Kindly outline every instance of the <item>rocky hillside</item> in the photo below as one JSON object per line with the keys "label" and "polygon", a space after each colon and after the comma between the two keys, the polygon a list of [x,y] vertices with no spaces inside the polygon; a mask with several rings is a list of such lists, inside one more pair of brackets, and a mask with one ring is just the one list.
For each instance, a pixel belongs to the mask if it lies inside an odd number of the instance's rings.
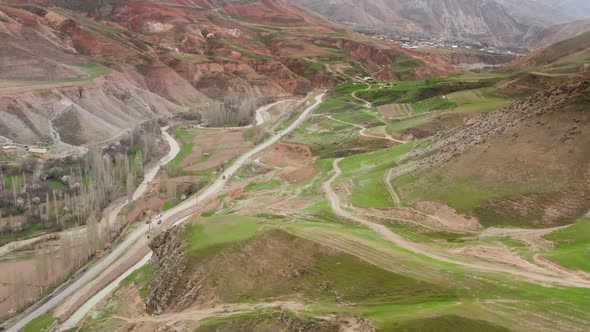
{"label": "rocky hillside", "polygon": [[[398,169],[397,176],[401,195],[419,200],[438,200],[449,204],[467,214],[476,216],[483,225],[490,226],[500,225],[545,226],[567,223],[585,215],[590,208],[589,158],[588,132],[590,101],[590,81],[584,80],[555,86],[540,91],[528,98],[517,101],[496,112],[486,113],[467,119],[464,126],[436,136],[434,143],[422,150],[418,150],[409,157],[417,160],[412,166]],[[451,201],[446,193],[453,192],[462,197],[469,186],[477,187],[487,193],[464,202]]]}
{"label": "rocky hillside", "polygon": [[522,41],[527,39],[530,34],[554,24],[564,22],[567,15],[557,12],[550,7],[532,0],[515,1],[509,0],[476,1],[468,0],[421,0],[417,1],[403,0],[364,0],[360,1],[340,0],[321,1],[317,0],[288,0],[294,4],[304,6],[339,22],[348,22],[366,28],[373,28],[379,31],[386,31],[392,28],[416,32],[439,34],[454,37],[472,39],[498,45],[521,46]]}
{"label": "rocky hillside", "polygon": [[527,46],[532,49],[538,49],[552,45],[564,40],[576,37],[580,34],[590,31],[590,19],[584,19],[573,22],[564,24],[555,25],[539,31],[529,38],[527,42]]}
{"label": "rocky hillside", "polygon": [[3,141],[30,144],[41,142],[51,145],[69,144],[75,145],[110,139],[147,119],[166,117],[182,111],[198,111],[211,99],[221,99],[230,92],[254,98],[279,97],[306,93],[314,88],[327,87],[356,75],[372,75],[382,78],[408,78],[428,76],[441,71],[433,66],[382,43],[368,39],[338,27],[304,10],[294,8],[279,0],[247,1],[103,1],[99,2],[34,0],[24,6],[22,1],[9,1],[0,7],[0,40],[2,44],[0,68],[0,137]]}

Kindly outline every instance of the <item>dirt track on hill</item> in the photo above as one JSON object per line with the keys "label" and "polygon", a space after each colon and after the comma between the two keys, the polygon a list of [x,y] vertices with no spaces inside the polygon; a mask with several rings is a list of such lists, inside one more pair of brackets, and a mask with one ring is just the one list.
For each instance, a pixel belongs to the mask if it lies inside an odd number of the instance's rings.
{"label": "dirt track on hill", "polygon": [[333,161],[334,174],[328,181],[323,184],[323,188],[327,195],[334,213],[341,217],[355,221],[373,230],[385,239],[394,243],[402,248],[409,250],[417,254],[429,257],[444,262],[458,265],[481,271],[490,272],[498,272],[510,274],[521,277],[532,282],[544,284],[558,284],[564,286],[586,288],[590,288],[590,281],[581,278],[575,275],[562,273],[558,274],[553,271],[544,270],[546,274],[542,274],[526,270],[509,267],[502,265],[480,262],[471,262],[461,261],[433,252],[433,249],[418,243],[407,240],[384,226],[359,217],[341,208],[339,196],[332,190],[331,185],[341,174],[342,172],[338,165],[343,158]]}
{"label": "dirt track on hill", "polygon": [[361,98],[356,95],[358,93],[356,92],[366,91],[371,89],[371,87],[369,84],[368,87],[366,89],[362,90],[355,91],[351,93],[351,96],[355,99],[359,101],[364,103],[365,108],[369,109],[372,108],[372,103]]}
{"label": "dirt track on hill", "polygon": [[368,129],[366,127],[353,123],[348,122],[333,118],[333,116],[329,115],[323,115],[321,114],[317,116],[322,116],[331,120],[337,122],[355,127],[360,129],[360,130],[359,134],[364,137],[379,139],[386,139],[396,143],[403,144],[407,143],[407,141],[399,140],[394,138],[390,135],[382,136],[378,136],[367,134],[364,132]]}

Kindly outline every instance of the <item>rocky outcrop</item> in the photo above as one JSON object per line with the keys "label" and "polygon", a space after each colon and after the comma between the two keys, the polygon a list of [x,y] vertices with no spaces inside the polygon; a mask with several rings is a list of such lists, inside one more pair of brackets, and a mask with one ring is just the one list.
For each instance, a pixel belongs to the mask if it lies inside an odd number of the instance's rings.
{"label": "rocky outcrop", "polygon": [[[410,166],[399,168],[395,175],[406,173],[417,169],[430,167],[447,161],[454,157],[459,156],[464,151],[473,146],[485,143],[489,138],[501,134],[508,128],[516,126],[526,120],[545,113],[557,111],[572,99],[590,95],[590,80],[585,80],[554,87],[538,92],[528,98],[514,102],[508,106],[494,112],[481,114],[469,119],[463,127],[459,127],[445,133],[438,133],[435,137],[434,143],[423,149],[412,152],[406,155],[404,159],[412,159],[429,154],[431,155],[418,161]],[[567,141],[573,135],[579,132],[579,128],[574,128],[566,134],[561,141]],[[434,150],[439,152],[431,154]]]}
{"label": "rocky outcrop", "polygon": [[171,300],[175,298],[175,294],[180,285],[180,281],[188,267],[188,263],[184,256],[185,241],[181,239],[179,229],[174,228],[159,235],[151,242],[150,247],[153,251],[153,255],[150,263],[153,267],[154,271],[153,277],[148,285],[149,294],[144,303],[147,311],[152,314],[160,314],[171,305]]}

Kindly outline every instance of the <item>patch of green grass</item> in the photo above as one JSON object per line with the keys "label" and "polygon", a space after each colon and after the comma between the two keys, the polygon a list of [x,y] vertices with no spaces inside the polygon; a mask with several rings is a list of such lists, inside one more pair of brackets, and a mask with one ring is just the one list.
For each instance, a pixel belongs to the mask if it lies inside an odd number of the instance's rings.
{"label": "patch of green grass", "polygon": [[169,164],[171,167],[175,167],[179,166],[183,161],[185,157],[191,153],[195,145],[194,143],[189,143],[184,145],[176,156]]}
{"label": "patch of green grass", "polygon": [[179,199],[173,199],[166,201],[163,205],[163,211],[166,211],[171,209],[181,203],[181,200]]}
{"label": "patch of green grass", "polygon": [[[340,254],[338,255],[317,255],[314,268],[305,282],[309,283],[307,288],[310,296],[316,295],[318,282],[326,281],[330,284],[330,288],[342,296],[344,300],[364,305],[376,305],[384,303],[419,303],[445,301],[457,298],[454,294],[443,287],[439,287],[407,277],[389,272],[378,267],[367,263],[359,258],[348,254]],[[366,282],[371,279],[370,283]]]}
{"label": "patch of green grass", "polygon": [[146,287],[150,280],[152,279],[154,270],[152,264],[147,264],[134,271],[126,278],[122,281],[119,287],[123,287],[133,282],[139,290],[141,298],[145,299],[148,295],[149,291]]}
{"label": "patch of green grass", "polygon": [[176,126],[175,131],[176,135],[183,141],[188,141],[192,139],[193,137],[187,130],[181,129],[182,124],[180,124]]}
{"label": "patch of green grass", "polygon": [[390,323],[389,327],[382,327],[381,331],[418,332],[469,332],[473,331],[482,332],[506,332],[511,331],[504,327],[485,321],[467,318],[455,315],[443,315],[445,316],[431,317],[404,321],[399,323],[397,322]]}
{"label": "patch of green grass", "polygon": [[134,145],[130,146],[127,152],[128,156],[136,156],[138,153],[143,152],[143,147],[139,144],[132,144]]}
{"label": "patch of green grass", "polygon": [[545,238],[553,242],[555,246],[553,250],[543,254],[546,257],[560,264],[569,268],[590,272],[590,217],[579,221],[568,227],[551,233],[546,235]]}
{"label": "patch of green grass", "polygon": [[254,312],[224,317],[214,317],[203,320],[195,332],[223,332],[246,331],[292,331],[294,326],[299,326],[306,331],[324,332],[335,331],[338,327],[332,322],[298,315],[286,310],[276,310],[272,312]]}
{"label": "patch of green grass", "polygon": [[30,237],[30,236],[34,235],[42,230],[40,223],[34,223],[32,224],[26,224],[23,226],[24,228],[22,231],[17,233],[13,232],[8,233],[0,234],[0,246],[4,245],[11,242]]}
{"label": "patch of green grass", "polygon": [[35,258],[36,258],[36,256],[31,254],[27,255],[23,255],[13,256],[8,257],[4,256],[5,257],[0,258],[0,263],[4,262],[17,261],[29,260]]}
{"label": "patch of green grass", "polygon": [[91,176],[89,175],[85,175],[83,176],[82,177],[82,181],[83,185],[87,187],[91,184],[92,180]]}
{"label": "patch of green grass", "polygon": [[[297,294],[317,303],[345,301],[363,306],[379,305],[385,303],[395,303],[400,304],[451,301],[457,298],[455,293],[446,287],[433,284],[390,272],[371,264],[360,258],[344,253],[328,251],[321,245],[272,227],[262,227],[253,220],[241,220],[237,222],[227,222],[233,216],[224,216],[224,219],[200,223],[199,227],[191,227],[184,237],[190,239],[187,253],[207,262],[208,278],[217,282],[216,294],[226,303],[262,301],[262,300]],[[286,254],[292,248],[297,248],[298,255]],[[238,265],[232,264],[234,257],[242,257]],[[216,226],[220,221],[225,223],[212,230],[210,225]],[[257,229],[268,230],[263,233]],[[251,266],[258,266],[253,271]]]}
{"label": "patch of green grass", "polygon": [[206,211],[201,214],[201,218],[202,217],[204,218],[214,216],[217,211],[217,209],[212,209],[207,211]]}
{"label": "patch of green grass", "polygon": [[431,98],[422,101],[411,103],[414,110],[414,114],[419,114],[421,113],[449,109],[457,106],[455,103],[448,101],[448,99],[439,96]]}
{"label": "patch of green grass", "polygon": [[202,250],[206,250],[212,248],[221,248],[232,243],[254,236],[261,226],[258,218],[246,216],[226,215],[201,218],[191,223],[183,235],[183,238],[187,241],[188,246],[185,252],[190,256],[198,256]]}
{"label": "patch of green grass", "polygon": [[47,185],[53,190],[56,191],[60,191],[64,189],[65,189],[65,184],[59,180],[53,179],[49,179],[47,180],[46,181]]}
{"label": "patch of green grass", "polygon": [[452,94],[457,91],[470,91],[476,89],[485,89],[494,83],[494,81],[484,79],[471,82],[464,82],[442,78],[437,78],[431,80],[415,81],[380,82],[372,87],[370,90],[359,92],[358,96],[371,102],[376,106],[394,103],[412,103],[412,106],[417,107],[419,112],[422,112],[439,108],[449,109],[455,101],[449,98],[448,100],[439,96]]}
{"label": "patch of green grass", "polygon": [[349,180],[354,181],[354,186],[350,200],[353,205],[361,207],[367,207],[380,208],[389,207],[393,204],[389,193],[383,181],[384,176],[389,169],[397,165],[395,159],[411,150],[412,144],[408,143],[388,149],[355,155],[346,158],[339,163],[343,173],[336,183],[339,184]]}
{"label": "patch of green grass", "polygon": [[208,176],[208,177],[213,175],[213,173],[217,171],[217,167],[215,166],[210,168],[202,170],[184,170],[183,169],[182,174],[187,175],[191,175]]}
{"label": "patch of green grass", "polygon": [[6,182],[6,189],[12,190],[15,187],[13,186],[17,186],[19,187],[23,185],[23,182],[24,180],[22,175],[16,175],[18,176],[13,176],[7,177]]}
{"label": "patch of green grass", "polygon": [[80,69],[88,75],[90,79],[93,79],[107,74],[111,71],[109,68],[97,63],[90,63],[79,66]]}
{"label": "patch of green grass", "polygon": [[256,128],[254,127],[250,127],[252,128],[248,128],[243,134],[243,139],[246,141],[254,142],[256,139]]}
{"label": "patch of green grass", "polygon": [[52,316],[48,314],[44,314],[37,317],[30,322],[21,329],[20,332],[43,332],[47,330],[53,323],[57,321],[57,318]]}
{"label": "patch of green grass", "polygon": [[392,121],[386,128],[387,132],[395,132],[402,133],[406,129],[415,127],[429,123],[435,121],[435,117],[428,114],[420,114],[417,116],[406,119]]}
{"label": "patch of green grass", "polygon": [[262,182],[263,183],[252,182],[245,186],[244,191],[247,192],[255,191],[259,190],[272,189],[279,187],[284,183],[281,179],[271,179],[273,180]]}
{"label": "patch of green grass", "polygon": [[344,83],[330,90],[324,99],[324,102],[314,111],[316,114],[329,113],[338,113],[348,111],[361,110],[363,107],[363,103],[355,99],[351,95],[351,93],[365,89],[369,86],[365,84],[355,84],[350,82],[348,83]]}
{"label": "patch of green grass", "polygon": [[476,216],[483,225],[499,225],[529,227],[532,220],[542,216],[542,210],[530,211],[526,215],[518,214],[514,211],[489,209],[484,205],[507,197],[528,196],[532,197],[538,188],[532,183],[528,185],[506,181],[490,181],[481,177],[477,178],[472,177],[466,173],[462,175],[447,176],[444,169],[434,169],[427,172],[423,171],[409,173],[396,177],[392,181],[394,187],[400,189],[401,197],[404,202],[410,203],[414,201],[441,201],[462,213]]}
{"label": "patch of green grass", "polygon": [[455,105],[455,111],[465,113],[494,111],[506,105],[512,101],[512,99],[497,95],[495,87],[484,87],[486,88],[475,89],[456,92],[447,95],[447,101],[450,103]]}

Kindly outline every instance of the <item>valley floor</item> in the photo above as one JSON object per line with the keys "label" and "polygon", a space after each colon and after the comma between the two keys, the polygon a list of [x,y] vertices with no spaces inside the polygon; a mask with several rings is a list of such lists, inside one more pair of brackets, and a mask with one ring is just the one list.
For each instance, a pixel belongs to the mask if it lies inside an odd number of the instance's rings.
{"label": "valley floor", "polygon": [[[316,109],[311,101],[283,103],[268,110],[267,121],[253,128],[217,130],[182,124],[174,128],[184,147],[168,167],[168,181],[196,182],[214,178],[198,196],[174,203],[164,215],[165,224],[153,233],[151,260],[141,268],[129,270],[129,276],[113,286],[114,292],[97,303],[80,323],[70,321],[61,328],[84,331],[134,330],[231,331],[239,330],[374,331],[586,331],[590,326],[590,270],[583,256],[588,249],[588,219],[573,213],[589,207],[569,193],[587,194],[545,160],[553,157],[574,172],[589,165],[585,134],[572,134],[570,120],[582,127],[590,118],[576,110],[585,103],[586,83],[571,83],[566,99],[553,92],[518,101],[498,111],[502,104],[494,104],[504,77],[498,76],[496,85],[456,92],[479,100],[457,101],[450,93],[436,103],[421,116],[419,102],[392,108],[405,113],[387,116],[377,108],[382,89],[402,99],[439,89],[442,82],[382,82],[371,85],[347,83],[330,90]],[[492,158],[500,158],[494,148],[510,156],[506,139],[520,151],[520,163],[491,163]],[[84,302],[70,300],[51,313],[62,321]],[[537,211],[552,204],[552,196],[568,200],[567,209]],[[534,151],[538,143],[545,148],[544,155],[523,153],[523,144]],[[51,315],[32,321],[29,326],[54,323]],[[527,201],[529,211],[500,207]],[[521,175],[533,165],[546,173]],[[233,158],[219,173],[213,165]],[[546,143],[565,135],[570,138],[554,145]],[[551,123],[551,130],[539,131],[540,123]],[[564,141],[569,146],[567,155],[559,154]],[[465,82],[482,79],[467,75]],[[251,150],[251,142],[265,142]],[[217,137],[213,145],[208,135]],[[574,101],[578,108],[567,108]],[[474,103],[465,109],[462,103]]]}
{"label": "valley floor", "polygon": [[[436,171],[454,161],[422,163],[445,152],[436,142],[452,142],[452,136],[434,135],[419,139],[409,136],[429,128],[429,122],[415,122],[400,126],[407,118],[388,119],[354,91],[377,91],[381,87],[347,84],[331,90],[321,106],[288,137],[263,154],[245,161],[226,185],[223,195],[213,198],[183,225],[160,235],[151,246],[155,254],[150,262],[127,278],[110,297],[96,307],[80,326],[83,331],[129,330],[150,331],[161,329],[207,331],[257,330],[362,331],[586,331],[589,327],[590,270],[579,255],[588,249],[588,218],[566,225],[535,224],[533,219],[515,220],[510,210],[498,210],[495,219],[487,219],[480,206],[488,197],[463,205],[441,198],[432,201],[408,194],[408,174],[424,174],[416,180],[430,179]],[[459,122],[485,121],[490,103],[483,94],[482,107]],[[467,114],[457,104],[446,110],[433,110],[439,125],[452,126],[457,120],[440,121],[442,114]],[[501,196],[515,199],[523,194],[502,183]],[[533,122],[526,116],[510,123],[528,129]],[[572,145],[570,159],[586,153]],[[555,135],[561,135],[560,122],[553,119]],[[497,144],[492,136],[485,147],[489,151]],[[480,148],[474,144],[458,160]],[[531,175],[528,182],[542,184],[542,179]],[[556,116],[553,110],[545,110],[540,117]],[[504,111],[510,117],[520,113],[510,108]],[[574,115],[580,123],[586,124],[585,115]],[[509,127],[498,135],[513,135]],[[519,130],[526,142],[526,129]],[[514,220],[511,225],[502,220]]]}

